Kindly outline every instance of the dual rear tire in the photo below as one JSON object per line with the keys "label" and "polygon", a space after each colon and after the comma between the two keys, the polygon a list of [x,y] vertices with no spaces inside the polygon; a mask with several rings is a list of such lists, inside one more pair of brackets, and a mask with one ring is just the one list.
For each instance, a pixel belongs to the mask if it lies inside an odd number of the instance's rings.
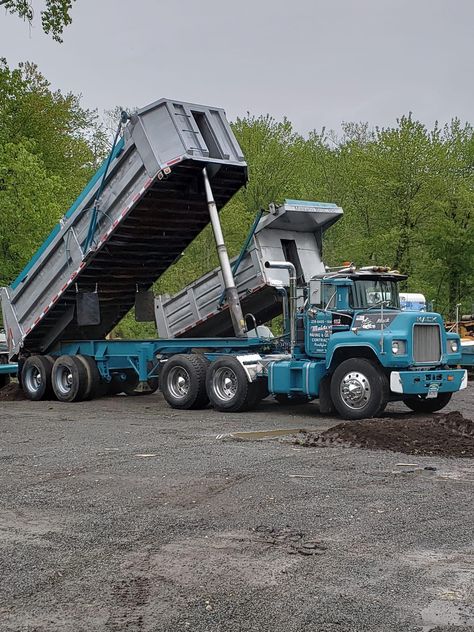
{"label": "dual rear tire", "polygon": [[112,380],[109,384],[102,379],[96,362],[92,356],[78,354],[73,356],[64,355],[55,359],[51,356],[34,355],[21,362],[21,371],[19,371],[19,380],[26,397],[31,400],[36,401],[55,398],[63,402],[78,402],[102,396],[108,393],[113,394],[123,392],[129,396],[150,394],[158,389],[158,378],[153,377],[148,380],[148,389],[138,390],[138,377],[135,371],[123,372],[126,378],[122,380]]}
{"label": "dual rear tire", "polygon": [[265,394],[260,381],[249,382],[246,372],[239,361],[234,356],[223,356],[210,363],[204,356],[192,354],[180,354],[172,357],[165,363],[160,376],[160,388],[165,399],[170,406],[177,409],[195,409],[204,408],[210,403],[213,408],[222,412],[239,412],[252,409]]}
{"label": "dual rear tire", "polygon": [[91,357],[82,355],[72,356],[63,355],[55,359],[50,356],[33,355],[26,359],[21,370],[21,383],[23,391],[28,399],[35,401],[54,398],[64,402],[82,401],[86,399],[91,399],[95,396],[97,387],[100,382],[100,376],[96,363]]}

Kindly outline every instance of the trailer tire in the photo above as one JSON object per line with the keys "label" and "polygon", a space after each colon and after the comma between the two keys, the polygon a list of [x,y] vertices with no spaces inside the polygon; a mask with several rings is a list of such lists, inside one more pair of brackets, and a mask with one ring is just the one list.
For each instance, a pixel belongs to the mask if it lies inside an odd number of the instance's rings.
{"label": "trailer tire", "polygon": [[206,386],[209,399],[213,408],[221,412],[240,412],[252,409],[257,404],[260,392],[260,388],[257,381],[249,382],[246,372],[239,361],[234,356],[224,356],[212,362],[207,372],[206,379]]}
{"label": "trailer tire", "polygon": [[21,374],[21,383],[22,389],[26,397],[33,401],[38,401],[48,399],[52,396],[52,376],[53,360],[50,356],[32,355],[26,359],[22,367]]}
{"label": "trailer tire", "polygon": [[161,371],[159,380],[160,388],[164,398],[172,408],[185,410],[203,408],[208,405],[209,399],[206,390],[206,372],[210,363],[204,356],[196,354],[177,354],[166,361]]}
{"label": "trailer tire", "polygon": [[403,400],[404,404],[413,411],[417,413],[433,413],[443,409],[450,401],[453,393],[439,393],[437,397],[428,399],[418,396],[405,397]]}
{"label": "trailer tire", "polygon": [[76,355],[77,359],[81,362],[86,370],[87,378],[87,384],[83,399],[84,400],[91,400],[98,396],[101,389],[102,381],[96,361],[91,356],[85,355]]}
{"label": "trailer tire", "polygon": [[74,356],[63,355],[56,359],[52,372],[52,384],[53,390],[58,400],[64,402],[76,402],[83,401],[88,389],[89,382],[88,375],[85,365],[78,357]]}
{"label": "trailer tire", "polygon": [[330,387],[332,400],[337,411],[342,418],[350,420],[355,420],[373,417],[383,410],[387,402],[388,386],[387,377],[379,367],[366,358],[351,358],[341,363],[336,369],[333,374]]}

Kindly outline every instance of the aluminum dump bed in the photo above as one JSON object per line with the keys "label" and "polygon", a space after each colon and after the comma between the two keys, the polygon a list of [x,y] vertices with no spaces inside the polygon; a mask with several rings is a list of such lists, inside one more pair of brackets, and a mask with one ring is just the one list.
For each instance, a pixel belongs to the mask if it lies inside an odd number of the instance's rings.
{"label": "aluminum dump bed", "polygon": [[[289,261],[295,265],[299,284],[302,285],[315,275],[325,271],[322,259],[322,233],[341,217],[343,212],[338,205],[294,200],[286,200],[283,205],[276,207],[272,206],[268,215],[262,217],[255,231],[248,248],[234,276],[244,314],[252,313],[259,325],[281,314],[283,308],[281,289],[289,286],[288,271],[265,268],[265,261]],[[225,304],[220,306],[223,287],[221,269],[215,269],[188,286],[174,296],[162,295],[155,298],[155,315],[159,337],[165,338],[223,336],[232,335],[232,326],[228,308]],[[252,328],[251,318],[247,327]]]}
{"label": "aluminum dump bed", "polygon": [[97,223],[90,240],[93,211],[106,167],[101,167],[34,256],[10,287],[2,289],[2,307],[10,357],[15,358],[23,347],[25,351],[45,353],[59,340],[103,339],[134,304],[136,292],[148,289],[175,260],[209,221],[208,207],[203,184],[202,170],[206,166],[218,210],[247,182],[247,166],[222,109],[162,99],[134,113],[126,125],[122,137],[115,148],[98,203]]}

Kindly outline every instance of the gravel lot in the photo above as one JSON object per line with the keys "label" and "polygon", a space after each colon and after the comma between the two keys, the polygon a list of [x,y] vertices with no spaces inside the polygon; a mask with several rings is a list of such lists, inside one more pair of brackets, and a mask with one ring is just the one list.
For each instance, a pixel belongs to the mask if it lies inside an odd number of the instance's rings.
{"label": "gravel lot", "polygon": [[[190,631],[322,631],[474,631],[474,460],[408,456],[396,453],[337,447],[303,448],[277,440],[241,441],[215,437],[229,432],[290,428],[325,429],[341,420],[319,416],[316,403],[300,407],[295,411],[266,400],[257,412],[224,415],[213,411],[181,412],[168,409],[159,394],[141,398],[117,397],[79,404],[0,402],[0,628],[1,632]],[[447,407],[474,418],[474,387],[473,383]],[[436,471],[403,472],[400,463],[436,466]],[[400,405],[390,405],[385,416],[391,418],[411,415]]]}

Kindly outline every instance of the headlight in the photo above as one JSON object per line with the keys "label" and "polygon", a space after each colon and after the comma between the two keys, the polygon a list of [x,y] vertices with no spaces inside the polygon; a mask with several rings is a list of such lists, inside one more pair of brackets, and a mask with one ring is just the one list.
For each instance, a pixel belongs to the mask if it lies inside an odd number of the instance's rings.
{"label": "headlight", "polygon": [[450,347],[450,349],[452,353],[457,353],[459,348],[458,342],[455,340],[451,340],[449,341]]}
{"label": "headlight", "polygon": [[392,353],[395,355],[405,355],[406,353],[406,345],[405,341],[399,340],[394,340],[392,343]]}

